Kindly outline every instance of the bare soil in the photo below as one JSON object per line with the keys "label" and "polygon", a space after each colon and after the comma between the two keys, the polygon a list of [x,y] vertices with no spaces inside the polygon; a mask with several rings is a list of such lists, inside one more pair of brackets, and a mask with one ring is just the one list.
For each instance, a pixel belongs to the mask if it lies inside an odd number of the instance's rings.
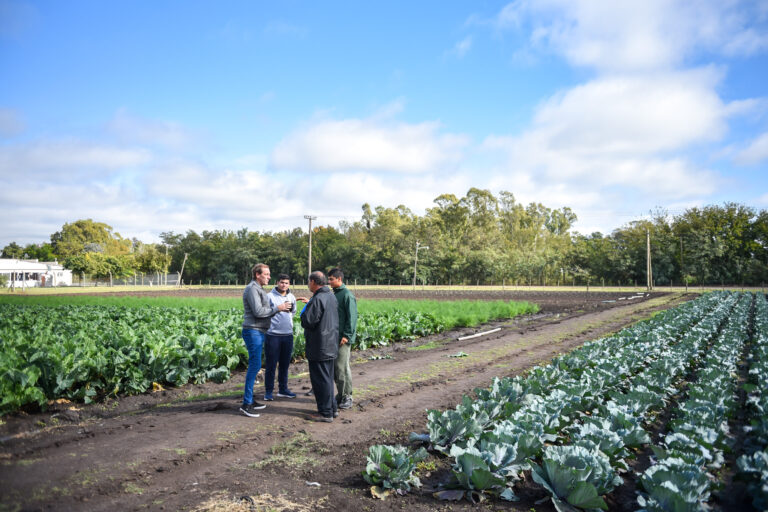
{"label": "bare soil", "polygon": [[[275,398],[257,419],[238,414],[245,371],[236,372],[228,383],[192,385],[91,405],[65,403],[53,404],[46,413],[6,415],[0,426],[0,510],[352,510],[356,511],[411,510],[417,511],[478,509],[469,502],[441,502],[432,497],[435,487],[449,475],[450,460],[431,454],[435,469],[420,472],[424,487],[406,496],[379,500],[372,498],[362,475],[369,446],[376,444],[406,444],[409,432],[425,432],[426,409],[450,409],[475,388],[488,386],[494,376],[513,376],[581,345],[690,298],[682,295],[653,294],[628,300],[631,294],[603,293],[517,292],[422,294],[407,293],[407,298],[469,298],[479,300],[502,298],[537,302],[543,309],[538,314],[467,329],[459,329],[376,350],[353,353],[354,406],[330,424],[308,422],[304,417],[315,410],[314,397],[303,395],[309,385],[305,363],[293,364],[290,385],[299,395],[296,399]],[[484,510],[554,511],[542,490],[529,482],[519,487],[520,502],[488,501],[478,506]],[[500,331],[460,342],[459,337],[500,327]],[[377,299],[382,293],[359,290],[360,299]],[[617,493],[618,501],[632,501],[635,497]],[[397,292],[382,292],[389,298],[397,298]],[[467,357],[447,357],[464,351]],[[628,504],[612,502],[625,510]],[[264,388],[257,386],[257,400]]]}

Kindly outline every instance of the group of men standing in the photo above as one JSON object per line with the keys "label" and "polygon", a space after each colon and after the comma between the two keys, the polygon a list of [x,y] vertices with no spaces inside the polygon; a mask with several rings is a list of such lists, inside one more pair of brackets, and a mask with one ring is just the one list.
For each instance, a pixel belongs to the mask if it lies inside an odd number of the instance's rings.
{"label": "group of men standing", "polygon": [[[274,376],[277,367],[278,387],[277,397],[291,399],[297,396],[288,387],[288,371],[293,349],[293,317],[297,301],[306,302],[300,316],[306,342],[306,355],[312,389],[317,405],[317,412],[307,418],[315,421],[330,422],[339,414],[339,409],[348,409],[353,405],[351,373],[349,362],[351,345],[355,342],[357,319],[356,298],[343,283],[343,273],[338,267],[330,270],[327,277],[317,270],[309,275],[308,285],[312,298],[296,297],[290,292],[290,277],[284,273],[279,275],[275,286],[269,294],[262,289],[271,279],[269,267],[261,262],[252,268],[252,279],[243,292],[244,317],[242,334],[249,356],[241,413],[251,417],[259,417],[258,411],[267,406],[253,399],[253,389],[261,364],[262,347],[265,353],[265,401],[274,400]],[[334,383],[338,391],[334,395]]]}

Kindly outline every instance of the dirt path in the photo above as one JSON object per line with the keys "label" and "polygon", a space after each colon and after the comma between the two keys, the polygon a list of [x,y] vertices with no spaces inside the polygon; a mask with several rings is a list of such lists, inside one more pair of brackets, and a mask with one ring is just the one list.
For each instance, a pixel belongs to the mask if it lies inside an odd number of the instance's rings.
{"label": "dirt path", "polygon": [[[338,510],[412,510],[465,509],[469,504],[442,504],[423,491],[383,502],[371,499],[361,475],[369,445],[381,443],[404,444],[410,431],[424,432],[427,408],[450,409],[475,388],[488,386],[494,376],[513,375],[596,338],[615,331],[658,310],[676,305],[683,297],[670,295],[593,312],[544,315],[482,326],[481,331],[501,327],[499,332],[460,342],[456,339],[476,329],[457,330],[378,350],[353,355],[356,405],[331,424],[309,423],[303,417],[315,408],[314,399],[300,394],[297,399],[271,401],[260,418],[246,418],[237,412],[244,377],[242,371],[226,384],[199,386],[127,399],[97,407],[59,406],[59,413],[7,421],[0,446],[0,510],[238,510],[233,498],[244,496],[273,510],[329,509]],[[493,503],[495,509],[529,510],[541,496],[534,488],[526,501],[517,504]],[[303,365],[297,365],[290,386],[299,393],[309,384]],[[549,510],[549,505],[537,505],[536,510]],[[436,460],[437,466],[445,466],[445,460]],[[447,357],[463,352],[466,357]]]}

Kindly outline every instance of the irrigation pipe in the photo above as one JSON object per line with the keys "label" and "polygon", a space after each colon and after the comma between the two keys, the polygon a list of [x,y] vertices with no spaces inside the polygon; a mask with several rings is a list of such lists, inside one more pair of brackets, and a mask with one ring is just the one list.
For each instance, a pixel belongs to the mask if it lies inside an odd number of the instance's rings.
{"label": "irrigation pipe", "polygon": [[461,337],[458,338],[457,341],[461,341],[474,338],[485,335],[500,331],[502,329],[500,328],[496,328],[491,330],[470,335]]}

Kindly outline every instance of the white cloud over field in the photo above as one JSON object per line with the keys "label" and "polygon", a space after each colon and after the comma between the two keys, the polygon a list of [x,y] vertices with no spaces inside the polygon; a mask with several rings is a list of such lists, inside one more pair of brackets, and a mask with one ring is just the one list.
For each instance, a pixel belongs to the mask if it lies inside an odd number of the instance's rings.
{"label": "white cloud over field", "polygon": [[755,165],[764,162],[768,159],[768,133],[764,133],[749,143],[749,145],[738,153],[735,158],[737,162],[743,165]]}
{"label": "white cloud over field", "polygon": [[517,0],[502,8],[495,21],[501,30],[525,30],[530,34],[529,43],[532,48],[560,54],[574,65],[590,67],[603,71],[652,71],[678,68],[691,56],[703,51],[729,55],[750,55],[768,49],[768,34],[753,25],[756,20],[765,21],[768,9],[764,2],[743,1],[671,0],[627,0],[619,2],[607,0]]}
{"label": "white cloud over field", "polygon": [[463,150],[469,141],[464,136],[442,132],[439,122],[406,123],[375,117],[368,119],[324,119],[309,122],[281,140],[271,154],[271,166],[276,169],[319,171],[371,171],[413,173],[422,173],[455,166],[461,159]]}
{"label": "white cloud over field", "polygon": [[10,137],[21,133],[24,129],[25,125],[23,121],[20,117],[17,111],[7,108],[0,108],[0,137]]}
{"label": "white cloud over field", "polygon": [[120,109],[107,124],[107,129],[120,140],[130,144],[140,144],[152,147],[162,147],[176,150],[180,150],[191,147],[198,138],[187,129],[177,122],[162,120],[141,118],[132,114],[125,109]]}
{"label": "white cloud over field", "polygon": [[[713,195],[725,180],[708,165],[714,157],[701,158],[702,153],[714,154],[728,133],[731,120],[750,111],[758,101],[751,99],[726,103],[718,91],[727,70],[712,65],[687,68],[685,62],[702,53],[747,55],[767,49],[768,37],[752,28],[750,14],[765,17],[765,8],[741,2],[707,2],[647,1],[615,2],[587,0],[518,0],[502,8],[494,23],[499,30],[529,33],[525,52],[560,55],[573,65],[593,70],[594,77],[541,101],[527,129],[520,133],[488,135],[483,144],[486,149],[500,152],[498,184],[527,197],[542,196],[554,204],[567,205],[588,212],[602,211],[605,217],[620,216],[628,210],[638,212],[663,204],[695,203]],[[737,156],[737,161],[754,162],[766,158],[766,139],[759,138]],[[605,230],[605,219],[593,227]]]}
{"label": "white cloud over field", "polygon": [[0,148],[0,176],[6,179],[23,175],[49,179],[58,177],[67,178],[67,173],[96,172],[113,171],[147,164],[152,157],[150,151],[141,147],[128,147],[115,144],[104,144],[87,140],[67,139],[44,140],[28,143],[10,144]]}

